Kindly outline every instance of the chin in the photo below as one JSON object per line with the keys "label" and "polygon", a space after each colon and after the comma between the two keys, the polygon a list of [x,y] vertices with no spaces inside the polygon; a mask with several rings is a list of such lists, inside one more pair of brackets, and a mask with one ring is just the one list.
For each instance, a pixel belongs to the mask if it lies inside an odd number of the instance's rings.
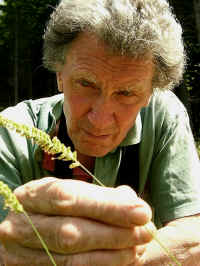
{"label": "chin", "polygon": [[85,149],[78,149],[80,153],[84,154],[88,156],[95,157],[102,157],[109,153],[113,148],[107,149],[106,148],[102,149],[101,147],[101,149],[95,148],[97,149],[93,148],[91,149],[87,148],[83,148]]}
{"label": "chin", "polygon": [[88,156],[95,157],[102,157],[106,155],[106,154],[110,152],[108,151],[103,152],[97,151],[95,151],[91,152],[93,151],[90,152],[86,151],[88,152],[84,152],[82,153]]}

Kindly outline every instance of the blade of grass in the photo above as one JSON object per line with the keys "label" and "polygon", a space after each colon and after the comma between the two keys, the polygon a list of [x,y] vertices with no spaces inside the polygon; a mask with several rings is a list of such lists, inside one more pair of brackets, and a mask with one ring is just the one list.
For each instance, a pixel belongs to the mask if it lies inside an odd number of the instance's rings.
{"label": "blade of grass", "polygon": [[[31,138],[45,151],[51,154],[61,154],[56,159],[64,160],[65,161],[70,161],[74,162],[70,165],[70,168],[73,168],[79,166],[91,176],[96,182],[98,184],[105,187],[105,185],[94,175],[78,161],[76,156],[76,152],[72,153],[70,147],[65,147],[65,145],[63,144],[55,137],[51,140],[49,135],[42,131],[38,129],[33,127],[31,128],[25,125],[23,125],[19,124],[0,115],[0,125],[9,129],[14,130],[21,135],[26,137],[27,138]],[[157,237],[154,233],[149,230],[146,225],[146,230],[151,234],[155,240],[165,252],[173,262],[175,262],[177,266],[181,266],[181,264],[175,257],[172,253]]]}
{"label": "blade of grass", "polygon": [[57,265],[53,257],[49,251],[49,250],[45,242],[39,233],[32,221],[28,214],[27,214],[25,210],[23,212],[26,217],[27,218],[29,222],[32,227],[32,228],[40,241],[44,249],[49,257],[50,260],[54,266],[58,266]]}
{"label": "blade of grass", "polygon": [[26,211],[24,210],[23,205],[19,202],[17,198],[10,188],[9,189],[8,185],[1,181],[0,182],[0,195],[3,197],[4,201],[4,208],[8,208],[12,211],[16,213],[22,213],[27,219],[29,223],[34,231],[36,235],[40,241],[43,247],[50,259],[53,265],[53,266],[57,266],[51,254],[48,249],[47,245],[46,244],[40,235],[37,229],[34,225],[30,217]]}
{"label": "blade of grass", "polygon": [[182,266],[182,265],[171,252],[159,239],[155,233],[150,230],[146,225],[145,228],[150,234],[151,234],[153,238],[160,246],[170,259],[178,266]]}

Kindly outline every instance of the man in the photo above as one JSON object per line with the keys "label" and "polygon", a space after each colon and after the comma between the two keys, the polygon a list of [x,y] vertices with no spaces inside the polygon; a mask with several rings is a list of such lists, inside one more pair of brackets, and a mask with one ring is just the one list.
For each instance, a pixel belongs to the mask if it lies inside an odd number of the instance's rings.
{"label": "man", "polygon": [[[33,143],[5,129],[1,129],[1,151],[0,178],[14,189],[17,197],[27,210],[50,250],[58,266],[92,266],[175,265],[152,237],[144,225],[148,223],[153,231],[153,226],[150,222],[152,214],[147,201],[155,211],[155,222],[161,226],[158,232],[158,238],[175,256],[182,265],[200,265],[200,199],[199,195],[200,185],[199,173],[200,167],[187,115],[183,106],[169,89],[181,80],[184,68],[185,59],[180,26],[172,14],[167,2],[163,0],[126,0],[92,0],[88,1],[74,0],[63,0],[53,13],[44,36],[44,65],[56,73],[59,92],[64,93],[52,97],[33,101],[26,101],[4,111],[3,115],[25,124],[38,127],[52,135],[57,135],[63,142],[76,150],[80,162],[98,177],[106,187],[101,187],[91,183],[92,179],[79,169],[69,170],[66,164],[57,160],[53,161]],[[52,265],[23,215],[9,214],[0,225],[1,255],[5,265]],[[125,171],[121,171],[122,165],[127,162]],[[131,186],[118,186],[123,184]]]}

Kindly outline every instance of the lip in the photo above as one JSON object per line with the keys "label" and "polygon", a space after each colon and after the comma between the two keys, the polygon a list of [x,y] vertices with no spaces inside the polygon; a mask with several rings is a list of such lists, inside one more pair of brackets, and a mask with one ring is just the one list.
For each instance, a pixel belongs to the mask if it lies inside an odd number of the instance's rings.
{"label": "lip", "polygon": [[112,134],[96,134],[86,131],[88,130],[83,129],[81,130],[85,133],[84,134],[91,138],[98,140],[105,140],[112,136]]}

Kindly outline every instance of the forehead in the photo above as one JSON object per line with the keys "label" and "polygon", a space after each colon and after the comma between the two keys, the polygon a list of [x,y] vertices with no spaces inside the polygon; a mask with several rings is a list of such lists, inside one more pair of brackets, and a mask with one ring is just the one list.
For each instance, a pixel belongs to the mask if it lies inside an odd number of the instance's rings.
{"label": "forehead", "polygon": [[142,58],[135,58],[130,56],[115,54],[113,52],[108,46],[92,34],[82,33],[71,44],[69,48],[66,53],[66,62],[63,68],[67,70],[67,74],[72,70],[76,70],[76,73],[83,72],[90,74],[99,72],[107,74],[112,74],[113,78],[123,78],[125,76],[132,78],[141,79],[148,78],[152,78],[154,70],[153,60],[151,55],[147,55]]}

